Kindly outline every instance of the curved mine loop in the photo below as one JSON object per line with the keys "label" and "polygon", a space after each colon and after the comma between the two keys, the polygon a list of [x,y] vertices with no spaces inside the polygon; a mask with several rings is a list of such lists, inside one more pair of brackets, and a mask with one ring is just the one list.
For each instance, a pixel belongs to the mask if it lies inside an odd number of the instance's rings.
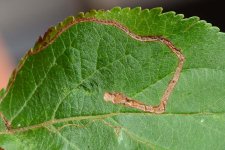
{"label": "curved mine loop", "polygon": [[[135,108],[146,112],[157,113],[161,113],[165,112],[166,107],[168,99],[174,88],[180,76],[185,58],[181,51],[174,46],[169,40],[161,36],[141,36],[136,34],[132,32],[126,27],[118,22],[117,22],[113,20],[102,20],[94,18],[84,18],[74,19],[73,17],[72,21],[67,24],[62,28],[58,30],[54,37],[51,37],[48,42],[47,44],[46,41],[41,41],[42,39],[41,38],[39,42],[43,45],[35,49],[30,49],[23,58],[15,69],[7,86],[6,91],[4,95],[0,100],[0,105],[8,93],[13,85],[14,82],[18,73],[21,69],[29,56],[36,54],[43,50],[50,45],[65,31],[72,26],[83,22],[94,22],[100,24],[108,25],[113,26],[123,31],[132,38],[139,41],[146,42],[160,42],[164,44],[171,49],[172,52],[178,57],[179,61],[177,68],[172,79],[169,83],[162,97],[159,105],[157,106],[146,105],[142,103],[139,101],[129,98],[121,93],[112,93],[106,92],[104,95],[104,99],[105,101],[109,101],[115,104],[121,104],[125,106]],[[0,112],[0,119],[2,119],[8,131],[2,132],[2,134],[12,133],[13,129],[11,129],[11,124],[4,116],[2,112]],[[25,129],[21,129],[19,128],[14,131],[15,132],[20,132],[25,131],[31,129],[25,127]],[[31,128],[35,128],[44,127],[40,125],[35,126],[35,125]],[[54,123],[55,121],[50,120],[49,122]],[[48,33],[43,37],[47,37]]]}
{"label": "curved mine loop", "polygon": [[[120,93],[112,93],[106,92],[104,95],[104,100],[106,101],[110,101],[115,104],[122,104],[126,106],[134,108],[147,112],[160,114],[165,112],[167,104],[169,97],[178,81],[180,76],[185,59],[184,55],[182,54],[180,50],[175,47],[169,40],[163,37],[159,36],[153,36],[143,37],[130,32],[131,31],[126,31],[131,37],[137,40],[147,42],[158,41],[164,44],[169,48],[170,48],[173,53],[178,57],[179,62],[172,79],[169,83],[160,101],[160,104],[157,106],[146,105],[142,103],[139,101],[131,99]],[[127,29],[123,27],[122,29]]]}

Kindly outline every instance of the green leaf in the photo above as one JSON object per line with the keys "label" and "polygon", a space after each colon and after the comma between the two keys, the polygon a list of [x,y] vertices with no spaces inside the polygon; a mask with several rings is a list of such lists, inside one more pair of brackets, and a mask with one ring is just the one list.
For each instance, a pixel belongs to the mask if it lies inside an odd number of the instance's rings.
{"label": "green leaf", "polygon": [[[225,35],[216,28],[196,17],[187,18],[183,19],[183,15],[177,15],[173,12],[162,13],[162,9],[158,8],[141,10],[140,8],[114,8],[109,11],[92,11],[85,14],[81,13],[76,19],[70,17],[55,27],[50,28],[43,38],[40,38],[33,48],[24,56],[10,80],[6,92],[0,92],[0,111],[2,115],[0,122],[0,147],[7,149],[96,149],[224,149],[225,127],[224,123],[225,101]],[[103,96],[105,92],[120,92],[129,97],[149,105],[158,105],[163,94],[173,76],[179,62],[177,58],[163,42],[145,42],[134,39],[126,32],[113,25],[102,24],[91,21],[75,23],[80,18],[93,18],[101,20],[112,20],[128,28],[132,33],[142,36],[162,36],[174,44],[176,48],[180,49],[186,59],[179,80],[170,97],[164,113],[160,114],[149,113],[133,108],[104,101]]]}

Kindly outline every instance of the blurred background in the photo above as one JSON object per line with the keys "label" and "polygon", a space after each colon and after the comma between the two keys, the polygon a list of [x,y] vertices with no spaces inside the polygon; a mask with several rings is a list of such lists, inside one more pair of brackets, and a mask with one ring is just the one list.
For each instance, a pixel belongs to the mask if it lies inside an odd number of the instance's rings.
{"label": "blurred background", "polygon": [[16,65],[20,59],[25,53],[28,49],[32,47],[39,36],[43,34],[50,26],[55,25],[66,17],[71,15],[75,15],[82,11],[83,12],[87,11],[91,9],[110,9],[115,6],[128,7],[133,7],[140,6],[143,8],[163,7],[164,11],[174,11],[185,15],[185,17],[198,16],[202,19],[213,24],[214,26],[218,26],[221,30],[221,31],[225,31],[225,25],[222,8],[224,6],[223,1],[207,0],[47,0],[0,0],[0,88],[5,87],[8,81],[9,76]]}

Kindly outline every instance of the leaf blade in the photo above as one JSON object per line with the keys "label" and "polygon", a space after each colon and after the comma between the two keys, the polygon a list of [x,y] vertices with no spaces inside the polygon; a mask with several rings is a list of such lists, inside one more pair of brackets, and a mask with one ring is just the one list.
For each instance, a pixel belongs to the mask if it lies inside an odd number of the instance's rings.
{"label": "leaf blade", "polygon": [[[109,146],[117,148],[164,149],[199,149],[205,144],[205,149],[209,149],[211,144],[219,149],[223,147],[222,136],[217,134],[218,130],[224,130],[222,123],[223,116],[219,114],[224,112],[223,105],[223,89],[224,69],[225,65],[223,59],[225,53],[223,44],[224,34],[218,33],[218,29],[212,27],[204,22],[198,20],[198,18],[182,19],[182,15],[176,15],[172,12],[161,14],[161,8],[149,10],[115,8],[109,12],[95,11],[88,13],[81,17],[91,17],[102,19],[115,20],[129,28],[132,32],[142,35],[163,35],[172,41],[177,47],[181,48],[187,59],[180,79],[169,101],[167,114],[159,115],[144,114],[137,110],[103,102],[103,92],[108,91],[120,91],[149,104],[157,104],[171,77],[177,63],[176,59],[165,45],[158,43],[144,43],[133,40],[125,33],[114,27],[92,23],[80,23],[64,30],[61,35],[42,51],[32,56],[27,57],[22,69],[18,73],[14,84],[0,105],[1,112],[12,122],[12,126],[15,130],[28,127],[35,127],[25,131],[14,134],[26,142],[26,147],[34,150],[43,139],[35,137],[35,134],[48,137],[51,144],[44,143],[42,148],[63,149],[105,149]],[[191,127],[195,125],[195,129],[190,131],[190,135],[197,133],[198,137],[194,138],[189,136],[185,137],[181,133],[185,133],[183,129],[188,122]],[[214,139],[210,139],[209,143],[207,138],[197,140],[206,132],[205,126],[210,128],[207,137],[213,134]],[[210,123],[204,126],[202,125],[208,117]],[[212,99],[216,90],[217,100]],[[90,145],[82,144],[81,139],[85,141]],[[171,126],[177,130],[171,133]],[[216,117],[221,119],[216,125]],[[98,137],[88,138],[98,133]],[[194,87],[199,86],[198,92]],[[192,144],[185,144],[185,140]],[[88,118],[84,116],[97,116]],[[72,121],[67,119],[72,116]],[[63,28],[62,24],[57,28]],[[203,97],[208,99],[204,102]],[[172,133],[176,135],[171,138]],[[196,128],[196,121],[199,125]],[[182,127],[176,128],[179,124]],[[79,121],[79,117],[84,118]],[[119,122],[115,122],[115,117]],[[164,126],[166,121],[168,126]],[[56,35],[55,31],[51,34]]]}

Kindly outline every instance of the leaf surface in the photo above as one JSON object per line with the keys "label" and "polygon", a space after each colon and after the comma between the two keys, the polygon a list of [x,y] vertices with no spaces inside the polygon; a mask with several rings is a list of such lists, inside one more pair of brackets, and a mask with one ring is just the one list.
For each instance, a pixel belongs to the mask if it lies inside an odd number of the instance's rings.
{"label": "leaf surface", "polygon": [[7,149],[109,149],[221,149],[225,147],[224,141],[225,135],[224,115],[225,109],[225,50],[224,33],[219,32],[219,29],[195,17],[184,19],[182,15],[177,15],[173,12],[162,13],[161,7],[149,10],[122,8],[115,8],[109,11],[92,11],[85,14],[81,14],[76,18],[96,18],[102,20],[113,20],[128,28],[132,32],[141,36],[162,36],[170,40],[184,55],[186,59],[180,78],[168,101],[165,113],[161,114],[146,113],[137,109],[105,102],[103,96],[105,92],[121,92],[130,97],[150,105],[157,105],[175,72],[178,62],[177,58],[165,44],[158,42],[148,42],[138,41],[132,38],[125,32],[114,26],[101,24],[94,22],[83,22],[72,24],[75,20],[71,17],[67,19],[56,27],[50,28],[44,37],[37,42],[34,48],[26,54],[9,82],[7,90],[0,92],[0,111],[10,124],[9,132],[3,119],[0,120],[0,147]]}

